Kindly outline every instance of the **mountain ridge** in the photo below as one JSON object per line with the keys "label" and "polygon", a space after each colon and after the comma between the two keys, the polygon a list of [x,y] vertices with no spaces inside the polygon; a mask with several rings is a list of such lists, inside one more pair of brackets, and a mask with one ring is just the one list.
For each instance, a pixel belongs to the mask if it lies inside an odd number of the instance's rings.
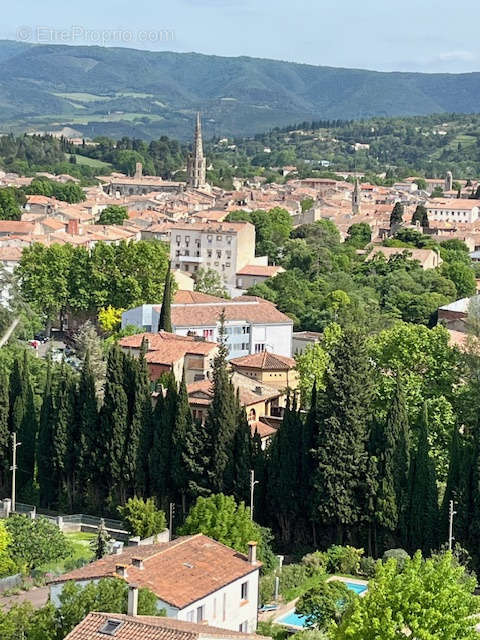
{"label": "mountain ridge", "polygon": [[251,135],[274,127],[314,119],[361,119],[376,116],[424,115],[444,112],[473,113],[480,111],[480,72],[427,74],[416,72],[391,72],[331,67],[243,56],[229,57],[167,51],[154,52],[130,48],[19,43],[0,39],[0,131],[53,130],[68,126],[85,136],[106,135],[117,137],[124,135],[151,138],[165,134],[186,140],[191,134],[191,124],[195,111],[203,111],[205,135]]}

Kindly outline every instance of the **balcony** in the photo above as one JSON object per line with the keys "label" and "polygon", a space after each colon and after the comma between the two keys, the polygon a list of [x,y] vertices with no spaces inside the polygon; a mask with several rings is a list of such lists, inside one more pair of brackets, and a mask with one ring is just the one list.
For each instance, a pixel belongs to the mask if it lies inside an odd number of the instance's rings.
{"label": "balcony", "polygon": [[196,264],[203,263],[204,259],[202,256],[196,257],[198,256],[178,256],[174,259],[177,261],[185,263],[198,263]]}

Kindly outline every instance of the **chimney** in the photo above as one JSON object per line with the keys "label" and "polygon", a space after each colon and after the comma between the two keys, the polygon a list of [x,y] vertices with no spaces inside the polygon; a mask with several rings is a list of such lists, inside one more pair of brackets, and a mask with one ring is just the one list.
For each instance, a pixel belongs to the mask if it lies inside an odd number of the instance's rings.
{"label": "chimney", "polygon": [[73,235],[78,235],[78,220],[73,219],[69,219],[67,223],[67,233]]}
{"label": "chimney", "polygon": [[127,566],[129,565],[119,564],[115,566],[115,571],[120,577],[127,578],[128,573],[127,572]]}
{"label": "chimney", "polygon": [[132,557],[132,566],[141,569],[145,568],[144,567],[143,559],[138,557]]}
{"label": "chimney", "polygon": [[127,614],[130,616],[137,616],[138,608],[138,589],[137,585],[131,584],[133,585],[129,585],[128,591],[128,595]]}
{"label": "chimney", "polygon": [[253,541],[249,541],[251,542],[248,542],[248,560],[250,564],[255,565],[257,564],[256,556],[257,552],[257,542]]}
{"label": "chimney", "polygon": [[119,555],[123,552],[123,542],[117,541],[115,541],[112,546],[113,552],[114,554]]}
{"label": "chimney", "polygon": [[262,387],[260,386],[256,386],[254,390],[254,391],[256,394],[261,396],[262,394]]}

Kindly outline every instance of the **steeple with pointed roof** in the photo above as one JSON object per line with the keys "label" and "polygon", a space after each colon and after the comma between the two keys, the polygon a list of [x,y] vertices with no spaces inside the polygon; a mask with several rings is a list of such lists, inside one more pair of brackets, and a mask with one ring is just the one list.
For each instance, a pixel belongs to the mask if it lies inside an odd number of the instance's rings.
{"label": "steeple with pointed roof", "polygon": [[203,153],[203,148],[202,133],[200,113],[197,111],[196,121],[195,134],[192,152],[189,154],[187,162],[187,185],[192,188],[201,189],[206,186],[206,160]]}
{"label": "steeple with pointed roof", "polygon": [[352,214],[357,216],[360,212],[360,190],[359,183],[358,179],[355,179],[355,183],[354,188],[352,195]]}

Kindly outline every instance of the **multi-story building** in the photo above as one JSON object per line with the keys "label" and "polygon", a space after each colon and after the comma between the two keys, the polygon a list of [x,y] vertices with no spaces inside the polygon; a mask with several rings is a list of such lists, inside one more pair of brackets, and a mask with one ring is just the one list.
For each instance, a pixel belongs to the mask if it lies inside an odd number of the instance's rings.
{"label": "multi-story building", "polygon": [[477,220],[479,216],[479,208],[477,200],[465,199],[450,199],[436,198],[431,200],[426,204],[427,212],[429,220],[449,222],[466,222],[471,223]]}
{"label": "multi-story building", "polygon": [[[293,326],[293,321],[279,310],[270,302],[254,296],[244,296],[229,300],[196,292],[177,291],[171,309],[171,317],[173,332],[179,335],[190,336],[198,336],[208,341],[219,342],[220,318],[223,312],[227,344],[230,358],[267,351],[283,356],[290,357]],[[161,306],[149,304],[136,307],[122,313],[122,328],[131,325],[141,328],[146,332],[155,332],[158,328]]]}
{"label": "multi-story building", "polygon": [[234,285],[237,272],[246,265],[255,263],[255,229],[253,225],[247,222],[224,222],[220,223],[188,223],[176,225],[170,229],[170,255],[173,268],[193,274],[201,267],[210,268],[218,272],[225,283]]}

